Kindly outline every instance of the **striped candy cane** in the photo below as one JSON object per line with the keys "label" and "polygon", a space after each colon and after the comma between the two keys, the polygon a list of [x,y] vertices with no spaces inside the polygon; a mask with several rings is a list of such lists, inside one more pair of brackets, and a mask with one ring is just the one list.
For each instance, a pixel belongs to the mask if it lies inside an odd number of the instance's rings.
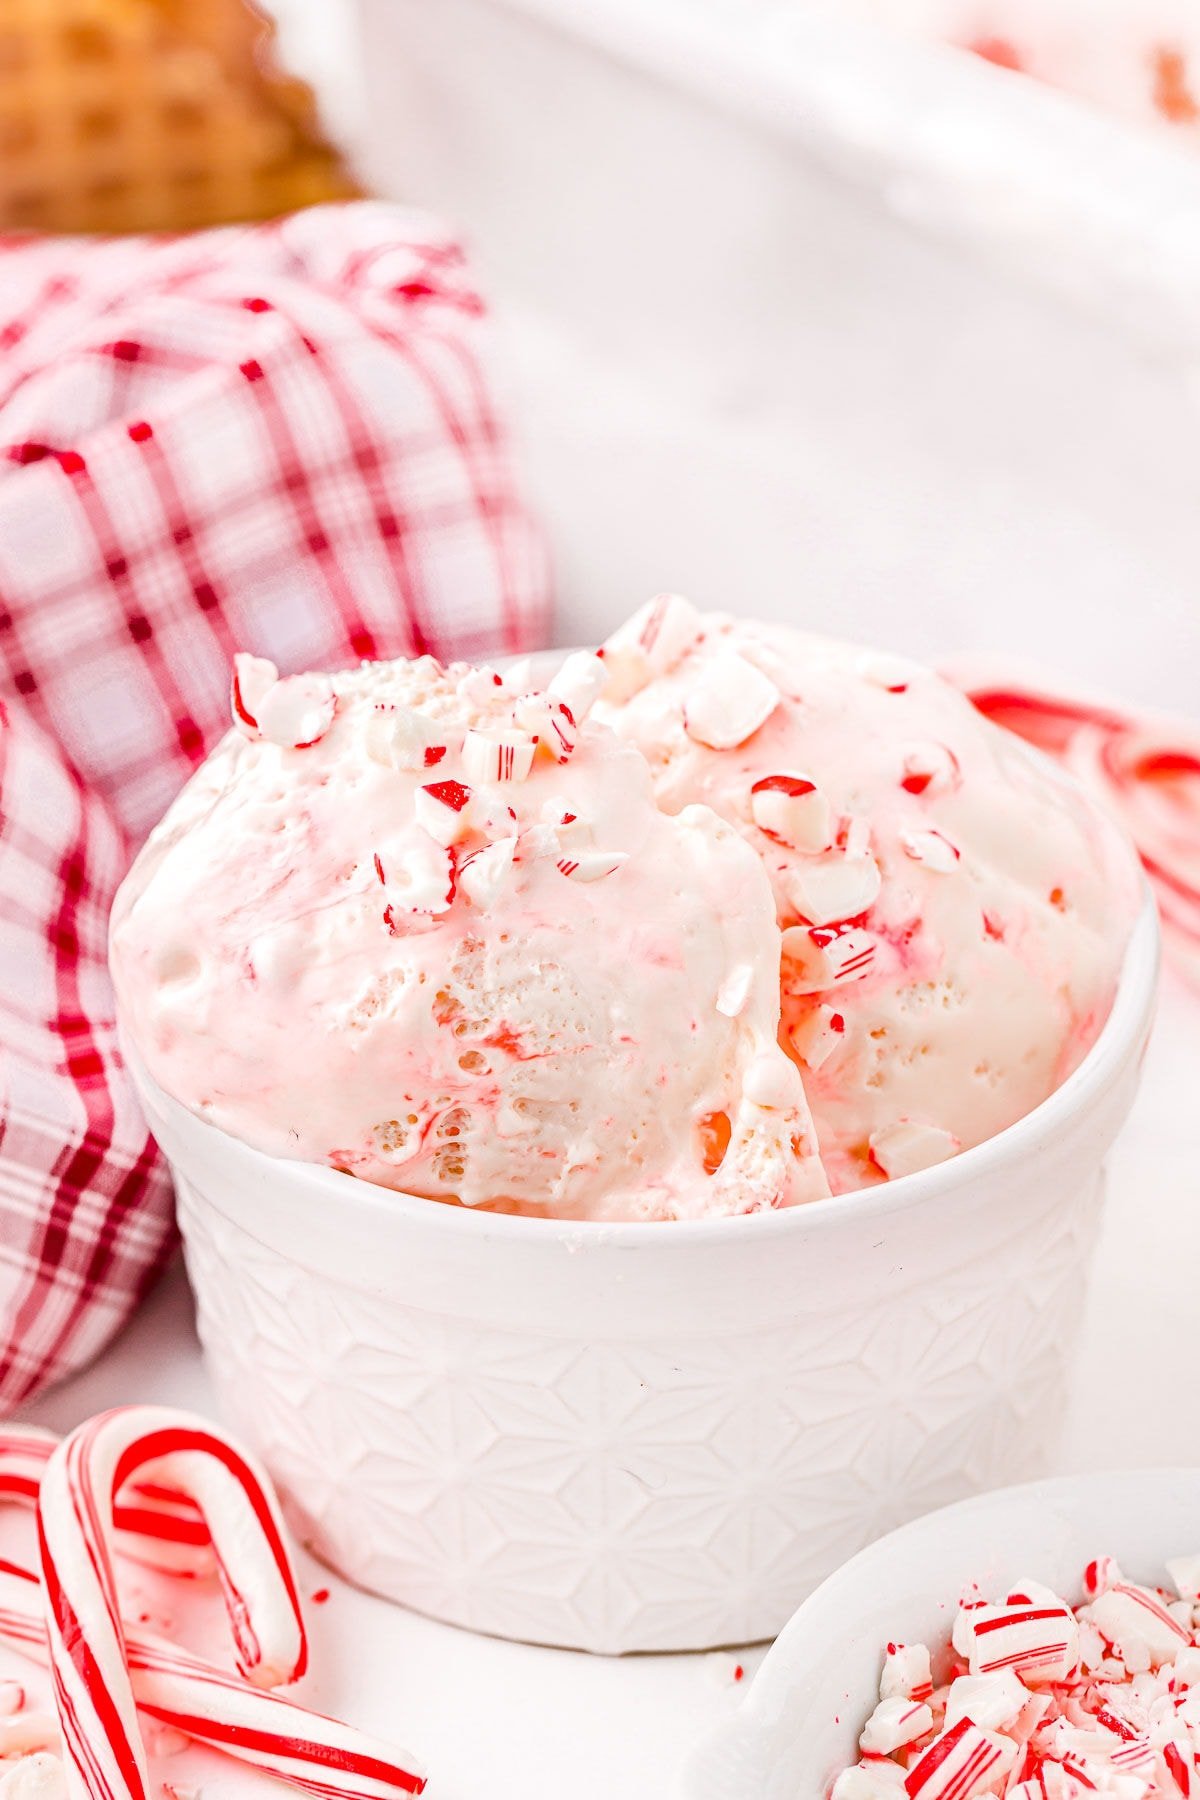
{"label": "striped candy cane", "polygon": [[[114,1510],[115,1544],[122,1554],[162,1572],[189,1577],[210,1573],[216,1568],[209,1531],[193,1502],[160,1481],[143,1480],[132,1482],[118,1498]],[[8,1423],[0,1426],[0,1501],[36,1508],[42,1475],[60,1440],[55,1435],[37,1428]]]}
{"label": "striped candy cane", "polygon": [[38,1530],[51,1668],[62,1729],[68,1788],[78,1800],[149,1800],[149,1779],[117,1602],[112,1562],[115,1495],[136,1475],[169,1457],[172,1485],[196,1502],[210,1531],[243,1677],[257,1688],[287,1684],[303,1674],[307,1657],[305,1634],[277,1505],[266,1479],[249,1460],[199,1418],[161,1407],[128,1407],[100,1414],[67,1437],[45,1465],[38,1501]]}
{"label": "striped candy cane", "polygon": [[[123,1638],[133,1691],[139,1709],[163,1724],[260,1768],[324,1800],[396,1800],[423,1792],[426,1780],[413,1760],[363,1733],[269,1692],[249,1688],[244,1682],[149,1634],[126,1626]],[[44,1663],[48,1655],[38,1575],[15,1564],[0,1560],[0,1639],[25,1656]]]}

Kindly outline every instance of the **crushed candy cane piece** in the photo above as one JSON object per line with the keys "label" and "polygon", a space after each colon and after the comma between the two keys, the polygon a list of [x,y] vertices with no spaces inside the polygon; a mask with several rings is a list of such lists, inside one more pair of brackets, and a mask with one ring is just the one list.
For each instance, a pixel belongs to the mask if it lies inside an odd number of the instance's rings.
{"label": "crushed candy cane piece", "polygon": [[936,828],[917,831],[901,831],[901,844],[907,856],[936,873],[951,873],[961,858],[961,851]]}
{"label": "crushed candy cane piece", "polygon": [[828,849],[833,841],[832,812],[828,799],[807,776],[788,773],[766,775],[755,782],[750,791],[750,811],[754,824],[768,836],[790,847],[809,853],[819,853]]}
{"label": "crushed candy cane piece", "polygon": [[470,728],[465,735],[462,751],[464,771],[471,781],[482,784],[525,781],[532,769],[536,748],[533,739],[525,733],[512,731],[494,734]]}
{"label": "crushed candy cane piece", "polygon": [[804,1015],[790,1030],[790,1042],[796,1054],[810,1071],[817,1072],[845,1040],[846,1026],[844,1014],[829,1006],[819,1005]]}
{"label": "crushed candy cane piece", "polygon": [[376,713],[370,722],[366,736],[368,756],[384,767],[407,771],[436,768],[445,758],[450,747],[446,727],[405,706],[398,704]]}
{"label": "crushed candy cane piece", "polygon": [[482,665],[467,670],[457,681],[455,692],[473,706],[486,707],[500,694],[504,692],[507,684],[504,676],[490,666]]}
{"label": "crushed candy cane piece", "polygon": [[1128,1650],[1134,1645],[1144,1646],[1150,1657],[1149,1667],[1156,1668],[1168,1661],[1190,1642],[1190,1633],[1171,1616],[1161,1598],[1149,1589],[1121,1581],[1097,1597],[1090,1606],[1089,1616],[1107,1641],[1113,1644],[1129,1666]]}
{"label": "crushed candy cane piece", "polygon": [[929,1168],[954,1156],[961,1147],[959,1139],[953,1133],[937,1127],[902,1120],[870,1134],[869,1145],[872,1158],[887,1177],[896,1178]]}
{"label": "crushed candy cane piece", "polygon": [[965,1717],[984,1730],[1002,1729],[1012,1724],[1029,1699],[1028,1691],[1012,1670],[1005,1670],[994,1674],[960,1677],[951,1684],[946,1704],[945,1721],[947,1729]]}
{"label": "crushed candy cane piece", "polygon": [[833,1785],[830,1800],[894,1800],[905,1795],[905,1771],[894,1762],[872,1758],[844,1771]]}
{"label": "crushed candy cane piece", "polygon": [[514,866],[516,840],[510,836],[488,845],[463,861],[458,870],[458,885],[465,898],[480,911],[489,911],[495,904],[510,878]]}
{"label": "crushed candy cane piece", "polygon": [[375,853],[373,860],[375,875],[385,891],[384,921],[391,935],[402,935],[400,914],[440,915],[449,909],[456,894],[456,871],[452,852],[432,841],[426,834],[414,832],[408,835],[394,851]]}
{"label": "crushed candy cane piece", "polygon": [[414,811],[417,822],[434,841],[445,849],[451,848],[467,836],[474,822],[473,797],[471,788],[456,780],[446,780],[419,787],[414,796]]}
{"label": "crushed candy cane piece", "polygon": [[605,673],[604,697],[610,702],[620,704],[640,692],[653,676],[669,674],[698,639],[703,629],[702,616],[684,597],[666,592],[650,600],[605,642],[602,657]]}
{"label": "crushed candy cane piece", "polygon": [[814,994],[839,984],[860,979],[868,974],[875,959],[876,941],[870,932],[860,927],[837,928],[802,926],[789,926],[782,934],[783,954],[789,966],[784,973],[784,991],[794,995]]}
{"label": "crushed candy cane piece", "polygon": [[25,1690],[18,1682],[9,1680],[0,1681],[0,1715],[7,1717],[23,1710],[26,1704]]}
{"label": "crushed candy cane piece", "polygon": [[1181,1598],[1192,1600],[1200,1598],[1200,1555],[1169,1559],[1166,1564],[1167,1573]]}
{"label": "crushed candy cane piece", "polygon": [[282,748],[306,749],[319,741],[331,727],[336,711],[336,698],[332,683],[327,676],[316,674],[289,677],[277,681],[259,701],[257,711],[258,730],[262,738]]}
{"label": "crushed candy cane piece", "polygon": [[557,867],[560,873],[570,879],[585,883],[590,883],[604,878],[616,872],[629,860],[628,853],[581,849],[557,860]]}
{"label": "crushed candy cane piece", "polygon": [[1049,1592],[1027,1583],[1000,1605],[984,1605],[959,1615],[967,1620],[967,1654],[971,1674],[983,1674],[1011,1668],[1028,1687],[1067,1680],[1078,1667],[1079,1638],[1078,1625],[1070,1606]]}
{"label": "crushed candy cane piece", "polygon": [[684,729],[693,740],[715,750],[726,750],[738,747],[765,723],[779,702],[780,692],[768,676],[735,651],[721,651],[702,671],[684,703]]}
{"label": "crushed candy cane piece", "polygon": [[[944,1686],[926,1688],[932,1663],[928,1646],[887,1645],[880,1685],[881,1700],[862,1727],[859,1760],[833,1783],[830,1800],[885,1800],[902,1791],[908,1800],[970,1800],[987,1795],[1010,1800],[1086,1800],[1092,1792],[1127,1800],[1200,1800],[1200,1653],[1195,1596],[1200,1557],[1183,1557],[1168,1566],[1177,1595],[1127,1581],[1113,1558],[1102,1555],[1086,1565],[1081,1583],[1084,1598],[1076,1609],[1045,1585],[1024,1579],[992,1603],[973,1586],[963,1594],[950,1634],[955,1658]],[[926,1729],[913,1739],[906,1729],[922,1720],[918,1707],[929,1716]]]}
{"label": "crushed candy cane piece", "polygon": [[997,1782],[1009,1772],[1016,1760],[1017,1749],[1010,1739],[982,1731],[969,1719],[962,1719],[934,1741],[908,1773],[905,1782],[905,1791],[911,1800],[972,1800],[975,1796],[997,1791]]}
{"label": "crushed candy cane piece", "polygon": [[784,880],[785,891],[799,917],[817,927],[837,924],[865,914],[878,898],[881,886],[880,870],[873,856],[833,852],[823,857],[798,863],[787,871]]}
{"label": "crushed candy cane piece", "polygon": [[1083,1579],[1083,1590],[1086,1597],[1091,1600],[1123,1579],[1121,1570],[1115,1559],[1107,1555],[1095,1559],[1085,1567]]}
{"label": "crushed candy cane piece", "polygon": [[278,671],[274,662],[239,651],[234,657],[234,665],[231,683],[231,711],[234,724],[247,736],[256,737],[259,732],[259,710],[267,694],[278,682]]}
{"label": "crushed candy cane piece", "polygon": [[558,672],[549,683],[547,691],[552,698],[566,704],[577,724],[583,722],[604,690],[608,680],[608,670],[605,660],[593,652],[577,651],[567,656]]}
{"label": "crushed candy cane piece", "polygon": [[516,725],[535,739],[538,747],[556,761],[565,763],[573,753],[578,739],[578,726],[570,705],[546,693],[531,693],[518,698],[513,710]]}
{"label": "crushed candy cane piece", "polygon": [[957,758],[947,747],[937,743],[915,745],[904,755],[900,785],[907,792],[916,796],[927,794],[937,795],[952,790],[960,782],[960,770]]}
{"label": "crushed candy cane piece", "polygon": [[879,1687],[880,1698],[902,1697],[916,1699],[927,1699],[933,1690],[930,1654],[926,1645],[920,1644],[907,1645],[890,1643],[886,1649]]}
{"label": "crushed candy cane piece", "polygon": [[859,1748],[865,1754],[889,1755],[927,1735],[934,1725],[934,1715],[929,1705],[924,1702],[898,1696],[880,1700],[860,1733]]}

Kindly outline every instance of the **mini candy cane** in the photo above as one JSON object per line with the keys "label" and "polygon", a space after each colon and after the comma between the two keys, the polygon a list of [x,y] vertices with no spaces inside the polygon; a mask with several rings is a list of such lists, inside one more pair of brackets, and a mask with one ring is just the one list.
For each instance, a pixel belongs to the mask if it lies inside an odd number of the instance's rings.
{"label": "mini candy cane", "polygon": [[52,1673],[62,1726],[68,1787],[80,1800],[149,1799],[148,1777],[117,1603],[111,1553],[115,1494],[139,1471],[170,1457],[172,1483],[196,1501],[209,1525],[242,1673],[257,1688],[281,1685],[299,1678],[306,1664],[306,1640],[277,1505],[265,1480],[246,1458],[196,1417],[156,1407],[131,1407],[100,1414],[66,1438],[46,1465],[38,1501],[38,1528]]}
{"label": "mini candy cane", "polygon": [[[272,1693],[248,1688],[242,1680],[135,1628],[124,1628],[125,1653],[138,1709],[162,1724],[263,1769],[325,1800],[389,1800],[422,1793],[426,1780],[410,1759],[363,1733]],[[0,1639],[23,1655],[44,1663],[48,1654],[37,1575],[0,1559]]]}
{"label": "mini candy cane", "polygon": [[[122,1554],[161,1571],[184,1576],[196,1576],[211,1572],[215,1565],[208,1528],[192,1502],[170,1488],[150,1481],[132,1482],[114,1506],[115,1544]],[[35,1508],[43,1473],[60,1440],[52,1434],[29,1426],[6,1424],[0,1427],[0,1503],[9,1502]]]}

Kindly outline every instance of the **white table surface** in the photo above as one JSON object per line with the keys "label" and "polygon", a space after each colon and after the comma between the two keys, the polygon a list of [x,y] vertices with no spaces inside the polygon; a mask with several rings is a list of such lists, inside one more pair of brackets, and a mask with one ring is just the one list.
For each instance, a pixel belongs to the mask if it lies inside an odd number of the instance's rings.
{"label": "white table surface", "polygon": [[[360,1594],[308,1563],[306,1591],[329,1586],[329,1603],[308,1609],[314,1644],[314,1674],[305,1690],[315,1703],[401,1743],[422,1757],[431,1774],[430,1800],[666,1800],[674,1793],[679,1760],[722,1709],[735,1707],[745,1689],[733,1679],[737,1659],[728,1655],[601,1659],[480,1639]],[[1200,1109],[1200,997],[1168,979],[1136,1109],[1110,1163],[1110,1198],[1081,1361],[1056,1465],[1063,1470],[1200,1462],[1200,1392],[1192,1376],[1200,1361]],[[165,1282],[121,1341],[94,1368],[41,1400],[28,1416],[59,1430],[102,1407],[135,1400],[173,1401],[208,1413],[213,1405],[195,1338],[187,1286],[178,1271]],[[246,1775],[231,1762],[186,1752],[156,1767],[181,1793],[199,1781],[203,1800],[227,1800],[285,1790]],[[762,1654],[751,1650],[743,1659],[748,1681]],[[0,1654],[0,1675],[20,1672],[16,1661]],[[4,1520],[6,1536],[21,1527]]]}

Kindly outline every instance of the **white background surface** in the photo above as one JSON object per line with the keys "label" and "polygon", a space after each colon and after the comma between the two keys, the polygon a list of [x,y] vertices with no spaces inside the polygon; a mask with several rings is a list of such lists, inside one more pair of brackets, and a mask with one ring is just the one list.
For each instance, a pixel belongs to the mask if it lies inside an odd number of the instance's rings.
{"label": "white background surface", "polygon": [[[315,1702],[411,1747],[431,1770],[430,1800],[661,1800],[672,1793],[678,1761],[720,1710],[739,1703],[733,1656],[644,1658],[612,1662],[476,1639],[355,1593],[314,1569],[307,1587],[331,1586],[330,1603],[309,1610],[316,1651],[309,1691]],[[1081,1365],[1057,1465],[1062,1470],[1200,1461],[1200,1305],[1200,1184],[1197,1180],[1200,999],[1169,983],[1139,1103],[1111,1163],[1111,1198]],[[139,1399],[166,1400],[208,1411],[209,1395],[194,1336],[187,1288],[177,1271],[148,1306],[135,1327],[98,1367],[43,1400],[31,1416],[60,1429],[102,1406]],[[282,0],[286,45],[308,73],[319,77],[334,124],[354,137],[361,115],[346,0]],[[188,1754],[159,1767],[180,1788],[198,1771],[206,1800],[250,1793],[259,1785],[231,1764]],[[1120,684],[1121,645],[1111,645],[1114,684]],[[615,596],[612,609],[640,596]],[[744,1658],[749,1675],[758,1656]]]}
{"label": "white background surface", "polygon": [[[733,1672],[740,1659],[750,1675],[762,1654],[598,1659],[474,1638],[355,1592],[310,1564],[306,1591],[329,1585],[330,1603],[308,1609],[314,1644],[313,1702],[393,1739],[424,1759],[434,1800],[670,1800],[680,1760],[722,1710],[740,1703]],[[1109,1207],[1078,1375],[1056,1469],[1065,1471],[1200,1462],[1200,1305],[1200,1189],[1197,1182],[1196,1099],[1200,998],[1168,979],[1136,1109],[1112,1157]],[[45,1398],[29,1416],[63,1430],[103,1406],[148,1398],[212,1410],[182,1275],[174,1275],[115,1349],[94,1369]],[[159,1765],[161,1774],[181,1786],[198,1768],[207,1800],[251,1794],[258,1785],[228,1762],[185,1755]]]}

